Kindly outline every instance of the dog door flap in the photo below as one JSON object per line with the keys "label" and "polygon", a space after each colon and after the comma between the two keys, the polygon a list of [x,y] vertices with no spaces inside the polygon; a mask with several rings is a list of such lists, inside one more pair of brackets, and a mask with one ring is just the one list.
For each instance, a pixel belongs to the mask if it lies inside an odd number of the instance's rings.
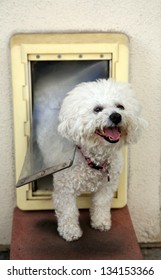
{"label": "dog door flap", "polygon": [[66,168],[72,165],[74,157],[75,150],[75,146],[67,140],[63,138],[61,138],[57,133],[57,140],[55,137],[55,143],[58,143],[56,151],[57,155],[59,149],[59,157],[55,157],[55,159],[52,163],[44,162],[40,151],[36,141],[35,141],[33,137],[30,138],[30,143],[29,143],[25,159],[21,173],[18,181],[15,187],[19,187],[26,184],[37,180],[51,174]]}
{"label": "dog door flap", "polygon": [[16,186],[19,187],[28,183],[39,179],[68,167],[71,166],[74,158],[75,145],[64,138],[57,132],[59,111],[63,100],[67,92],[73,89],[78,84],[82,82],[93,81],[100,78],[104,78],[108,77],[108,61],[71,61],[47,62],[40,61],[42,62],[34,62],[31,64],[32,82],[32,113],[31,117],[32,121],[32,125],[28,141],[28,147],[20,177]]}

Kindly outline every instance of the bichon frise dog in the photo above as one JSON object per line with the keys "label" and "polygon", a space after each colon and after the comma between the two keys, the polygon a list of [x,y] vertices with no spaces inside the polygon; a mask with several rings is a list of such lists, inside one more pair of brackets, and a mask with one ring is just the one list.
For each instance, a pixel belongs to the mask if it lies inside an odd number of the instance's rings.
{"label": "bichon frise dog", "polygon": [[[140,118],[140,106],[130,85],[128,84],[115,82],[110,79],[108,80],[103,79],[95,82],[91,82],[81,83],[68,93],[64,99],[60,109],[58,131],[61,136],[57,144],[55,142],[53,120],[58,112],[57,110],[47,110],[43,109],[43,114],[39,115],[37,130],[37,140],[45,161],[52,159],[52,152],[56,158],[58,158],[56,146],[61,145],[61,139],[66,138],[76,146],[76,151],[73,165],[69,168],[57,172],[53,175],[54,183],[53,201],[58,222],[58,232],[65,240],[70,241],[79,239],[82,235],[82,231],[79,225],[79,212],[77,208],[76,201],[77,196],[83,193],[92,193],[90,213],[92,227],[101,231],[109,230],[111,226],[111,216],[110,212],[113,196],[117,189],[119,176],[122,170],[123,161],[122,156],[122,149],[123,145],[134,143],[139,139],[141,131],[145,124],[144,120]],[[45,108],[44,102],[49,102],[44,98],[41,107]]]}
{"label": "bichon frise dog", "polygon": [[119,176],[122,170],[123,161],[121,149],[123,145],[134,143],[139,139],[140,133],[144,124],[144,120],[140,118],[140,106],[130,85],[103,79],[95,82],[82,83],[74,88],[71,92],[68,93],[64,100],[60,110],[58,131],[64,137],[71,141],[77,146],[75,158],[73,166],[59,172],[54,175],[54,190],[53,197],[56,215],[58,220],[58,232],[65,240],[70,241],[79,239],[82,235],[82,231],[79,225],[79,214],[76,203],[76,197],[83,193],[92,193],[92,199],[90,211],[91,223],[92,228],[102,231],[109,230],[111,226],[111,217],[110,210],[114,194],[117,189]]}

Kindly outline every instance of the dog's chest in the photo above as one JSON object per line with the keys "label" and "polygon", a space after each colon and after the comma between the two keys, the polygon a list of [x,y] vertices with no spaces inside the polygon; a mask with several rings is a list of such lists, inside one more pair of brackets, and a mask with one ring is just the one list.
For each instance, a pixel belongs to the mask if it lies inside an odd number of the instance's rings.
{"label": "dog's chest", "polygon": [[[93,168],[92,168],[85,163],[86,164],[82,163],[79,164],[73,168],[73,175],[77,173],[77,177],[79,180],[80,187],[82,191],[95,191],[103,184],[108,183],[108,176],[106,172],[105,171],[101,172],[100,170],[96,170]],[[79,176],[78,174],[79,172]]]}
{"label": "dog's chest", "polygon": [[84,159],[78,154],[77,154],[74,161],[73,165],[70,167],[54,174],[54,185],[57,185],[57,187],[62,188],[70,189],[70,190],[78,195],[82,193],[88,193],[95,192],[101,187],[105,184],[109,183],[108,179],[108,175],[105,170],[101,172],[101,171],[90,167]]}
{"label": "dog's chest", "polygon": [[54,174],[54,185],[56,184],[58,188],[64,188],[68,190],[69,190],[77,195],[79,195],[82,193],[88,193],[95,192],[100,188],[101,188],[105,185],[107,186],[112,185],[111,184],[115,178],[118,178],[121,168],[122,164],[122,160],[120,160],[120,155],[119,157],[115,157],[113,161],[108,164],[107,165],[105,169],[103,171],[92,168],[88,165],[86,161],[83,157],[80,152],[76,152],[75,159],[72,166],[69,168],[63,170]]}

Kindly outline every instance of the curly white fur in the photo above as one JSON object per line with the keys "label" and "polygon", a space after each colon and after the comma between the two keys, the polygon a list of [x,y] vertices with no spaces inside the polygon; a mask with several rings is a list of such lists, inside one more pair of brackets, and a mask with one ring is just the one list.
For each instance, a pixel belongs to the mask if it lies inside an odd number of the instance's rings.
{"label": "curly white fur", "polygon": [[[118,185],[118,179],[121,172],[123,163],[121,149],[123,145],[134,143],[139,139],[141,130],[144,125],[144,121],[140,117],[140,106],[130,85],[128,84],[113,82],[111,79],[107,80],[102,79],[95,82],[83,83],[79,85],[66,95],[62,105],[59,116],[59,123],[58,130],[60,135],[68,139],[81,148],[83,154],[77,149],[73,165],[69,168],[63,170],[54,174],[54,189],[53,198],[56,214],[58,221],[58,229],[59,233],[65,240],[69,241],[76,240],[82,236],[82,231],[79,225],[79,213],[76,203],[76,197],[85,192],[92,193],[92,201],[90,210],[91,222],[92,227],[101,231],[110,229],[111,225],[111,217],[110,210],[113,197]],[[95,132],[99,131],[102,132],[112,127],[120,130],[120,136],[117,141],[111,142]],[[109,160],[102,172],[90,167],[84,157],[88,157],[97,166],[102,166],[105,161]],[[113,113],[121,118],[116,122],[112,120],[111,116]],[[110,181],[108,181],[107,170],[110,175]],[[42,134],[40,138],[44,139]]]}

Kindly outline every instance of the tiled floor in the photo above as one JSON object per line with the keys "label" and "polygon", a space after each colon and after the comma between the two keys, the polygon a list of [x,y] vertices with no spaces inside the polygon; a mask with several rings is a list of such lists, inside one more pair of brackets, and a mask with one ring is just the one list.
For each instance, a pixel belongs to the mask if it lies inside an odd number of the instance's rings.
{"label": "tiled floor", "polygon": [[143,255],[145,260],[161,260],[161,248],[142,248],[141,251],[142,249],[142,253]]}
{"label": "tiled floor", "polygon": [[9,260],[9,254],[10,254],[9,250],[5,250],[7,251],[0,252],[0,260]]}
{"label": "tiled floor", "polygon": [[[161,248],[143,248],[141,249],[145,260],[161,260]],[[7,251],[0,252],[0,260],[9,260],[9,250],[5,250]]]}

